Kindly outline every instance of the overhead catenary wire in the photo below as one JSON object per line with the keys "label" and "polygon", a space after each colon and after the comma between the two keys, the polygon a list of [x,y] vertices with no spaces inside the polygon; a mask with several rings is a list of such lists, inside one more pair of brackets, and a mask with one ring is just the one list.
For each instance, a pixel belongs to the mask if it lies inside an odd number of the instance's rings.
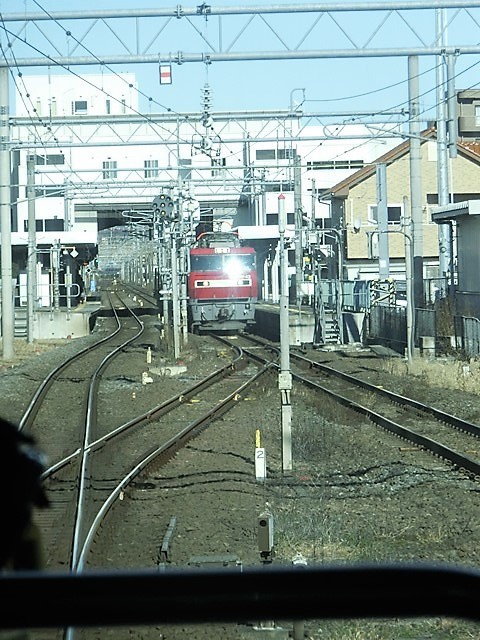
{"label": "overhead catenary wire", "polygon": [[[106,68],[112,73],[121,77],[121,76],[114,71],[109,65],[105,64],[104,60],[101,59],[92,52],[81,42],[72,34],[71,30],[66,29],[59,21],[58,16],[62,14],[50,12],[46,11],[37,0],[33,0],[38,7],[45,13],[46,17],[55,22],[65,33],[68,41],[72,40],[82,47],[96,59],[102,70]],[[169,113],[177,113],[169,107],[157,103]],[[208,67],[211,62],[211,58],[208,58],[208,65],[205,57],[204,59],[206,70],[207,75],[208,73]],[[85,82],[85,78],[80,76],[72,71],[70,67],[66,69],[69,73],[73,73],[73,75],[77,75],[77,77],[81,77]],[[138,112],[137,112],[141,117],[145,117],[147,121],[150,125],[153,124],[149,121],[148,117]],[[371,92],[366,92],[366,94],[387,89],[389,87],[384,87]],[[142,92],[139,91],[139,94],[144,96],[151,100],[151,98]],[[401,8],[407,8],[398,3],[395,6],[400,9]],[[184,140],[180,140],[177,142],[188,144],[188,141]],[[364,10],[368,9],[366,5],[362,7],[356,7]],[[5,24],[2,25],[6,33],[11,33],[5,28]],[[434,90],[432,89],[427,91],[423,94],[426,95]],[[361,119],[356,118],[355,121],[356,123],[361,122]],[[337,100],[344,99],[348,99],[348,96],[341,98],[337,98]],[[470,66],[469,69],[473,68],[478,62]],[[71,15],[63,14],[65,17],[71,17]],[[205,14],[205,19],[207,23],[208,16]],[[188,119],[185,121],[191,124],[191,120],[189,121]],[[21,40],[22,43],[25,44],[25,40]],[[56,65],[55,61],[52,59],[53,64]],[[400,106],[407,104],[402,102]],[[104,92],[106,95],[110,95],[108,93]],[[115,96],[109,96],[115,99]],[[15,34],[11,34],[16,38]],[[430,3],[426,3],[425,6],[426,6]],[[32,44],[26,43],[30,46]],[[306,8],[302,7],[302,10]],[[6,56],[4,56],[4,57],[6,61]],[[395,86],[394,84],[389,86]],[[38,49],[36,50],[41,53]],[[63,65],[59,65],[62,66],[65,68]],[[427,71],[423,73],[427,73]],[[123,79],[122,77],[123,81],[126,81]],[[354,97],[356,96],[352,96],[352,98]],[[449,5],[450,7],[450,2]],[[361,94],[356,94],[359,95]]]}
{"label": "overhead catenary wire", "polygon": [[[60,23],[59,23],[54,14],[48,12],[42,8],[48,18],[49,17],[55,20],[60,27],[67,33],[69,38],[73,37],[71,31],[66,30]],[[97,60],[99,64],[103,65],[102,68],[103,70],[103,66],[106,66],[104,62],[99,58],[94,55],[96,54],[92,54]],[[83,48],[91,53],[83,44],[76,39],[74,40],[83,47]],[[36,5],[40,7],[41,9],[41,7],[40,3],[35,0],[34,0]],[[169,111],[173,111],[168,107],[164,107],[166,106],[162,105],[161,106]],[[112,70],[108,66],[107,67],[111,72]],[[304,7],[302,7],[303,11]],[[146,94],[142,94],[140,95],[144,95]],[[67,70],[71,71],[70,69]]]}

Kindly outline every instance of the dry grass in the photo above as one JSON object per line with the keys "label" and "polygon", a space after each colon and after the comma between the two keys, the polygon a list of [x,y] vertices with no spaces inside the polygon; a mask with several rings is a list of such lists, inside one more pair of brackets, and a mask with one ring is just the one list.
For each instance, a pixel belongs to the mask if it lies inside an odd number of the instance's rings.
{"label": "dry grass", "polygon": [[[40,355],[45,352],[67,344],[72,341],[66,339],[46,340],[36,340],[29,344],[26,339],[21,339],[15,338],[13,344],[13,356],[5,359],[0,351],[0,370],[8,369],[24,362],[25,361]],[[3,347],[1,338],[0,340],[0,350]]]}
{"label": "dry grass", "polygon": [[431,360],[416,358],[409,365],[404,359],[391,359],[383,364],[384,369],[390,374],[398,376],[407,376],[417,378],[422,384],[426,384],[432,387],[440,387],[448,389],[460,389],[464,391],[476,394],[480,394],[480,361],[471,359],[469,362],[446,358]]}

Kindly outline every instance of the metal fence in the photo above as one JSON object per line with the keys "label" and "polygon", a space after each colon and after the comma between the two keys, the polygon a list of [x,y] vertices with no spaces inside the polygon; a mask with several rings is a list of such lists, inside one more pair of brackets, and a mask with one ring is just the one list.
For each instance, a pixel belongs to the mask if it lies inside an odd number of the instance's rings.
{"label": "metal fence", "polygon": [[368,342],[377,342],[398,352],[403,353],[407,343],[406,311],[405,307],[381,305],[371,307],[368,319]]}
{"label": "metal fence", "polygon": [[[430,337],[434,339],[436,355],[452,351],[460,352],[464,356],[470,358],[480,357],[480,318],[457,315],[453,317],[451,334],[446,335],[444,329],[440,325],[438,311],[431,309],[415,309],[415,320],[414,347],[423,348],[424,338]],[[407,344],[406,308],[401,307],[382,305],[370,308],[368,327],[368,334],[367,339],[369,343],[376,342],[391,348],[399,353],[404,354]]]}
{"label": "metal fence", "polygon": [[480,319],[473,317],[458,316],[456,319],[456,332],[461,344],[461,347],[466,356],[474,358],[480,356]]}
{"label": "metal fence", "polygon": [[415,309],[415,333],[414,337],[416,345],[420,345],[422,337],[435,337],[437,334],[437,314],[435,310],[431,309]]}

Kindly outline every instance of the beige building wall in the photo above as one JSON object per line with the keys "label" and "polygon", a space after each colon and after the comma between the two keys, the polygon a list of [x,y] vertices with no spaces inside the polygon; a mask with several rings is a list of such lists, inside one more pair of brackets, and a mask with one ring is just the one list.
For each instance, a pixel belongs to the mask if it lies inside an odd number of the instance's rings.
{"label": "beige building wall", "polygon": [[[369,220],[369,206],[376,204],[376,177],[375,173],[359,184],[350,188],[348,197],[345,201],[345,219],[347,230],[347,259],[368,259],[368,235],[376,230],[376,224]],[[427,194],[437,194],[437,156],[436,143],[430,140],[421,146],[422,161],[421,166],[423,222],[422,226],[423,240],[423,258],[438,259],[438,225],[431,221],[430,208],[427,204]],[[465,193],[470,194],[480,192],[480,165],[459,153],[457,157],[450,161],[450,189],[455,193]],[[386,170],[387,182],[387,195],[388,205],[403,205],[404,195],[410,203],[410,174],[409,153],[388,165]],[[390,258],[403,258],[405,239],[403,233],[388,233],[389,247]],[[354,233],[354,223],[357,227],[360,221],[360,232]],[[388,228],[400,230],[400,226],[391,224]]]}

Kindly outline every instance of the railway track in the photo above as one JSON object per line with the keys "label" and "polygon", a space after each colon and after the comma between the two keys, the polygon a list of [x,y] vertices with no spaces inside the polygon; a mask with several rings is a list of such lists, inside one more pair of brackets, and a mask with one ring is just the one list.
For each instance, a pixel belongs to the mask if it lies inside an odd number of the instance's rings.
{"label": "railway track", "polygon": [[[77,561],[78,546],[86,516],[84,506],[90,471],[89,451],[91,439],[95,438],[97,430],[97,397],[102,375],[114,359],[120,357],[131,344],[142,336],[144,326],[134,312],[129,309],[129,318],[121,319],[111,298],[111,308],[115,321],[115,327],[108,335],[72,356],[50,372],[37,388],[20,422],[20,429],[24,429],[34,435],[48,453],[52,466],[44,473],[52,508],[38,513],[39,524],[44,534],[47,563],[51,567],[74,568]],[[52,416],[57,416],[62,425],[61,432],[51,427]],[[122,299],[117,299],[117,307],[126,308]]]}
{"label": "railway track", "polygon": [[[159,465],[169,459],[192,438],[241,400],[248,386],[269,369],[269,364],[246,370],[246,362],[240,347],[231,348],[227,363],[169,397],[112,428],[111,422],[99,420],[97,415],[110,410],[105,397],[99,403],[98,395],[102,387],[102,376],[114,358],[121,358],[123,350],[143,334],[142,323],[133,314],[126,320],[117,320],[117,329],[107,337],[63,363],[47,376],[34,395],[21,422],[21,427],[35,434],[49,429],[42,410],[46,403],[58,402],[68,396],[71,408],[61,438],[43,439],[42,444],[48,450],[51,463],[43,475],[52,505],[51,509],[39,512],[38,521],[44,537],[48,567],[53,568],[70,568],[76,571],[104,562],[102,558],[95,560],[92,544],[114,502],[123,499],[139,475],[151,464]],[[76,385],[74,398],[70,388],[71,384]],[[132,329],[132,321],[138,324],[138,330]]]}
{"label": "railway track", "polygon": [[[205,336],[205,348],[216,354],[215,371],[200,375],[193,365],[174,382],[166,377],[163,383],[142,387],[147,396],[140,399],[139,387],[132,384],[131,361],[142,357],[147,339],[142,334],[140,347],[132,345],[118,355],[125,366],[123,377],[118,376],[119,359],[115,361],[116,375],[111,376],[107,367],[101,377],[97,409],[102,418],[97,425],[97,434],[90,442],[91,473],[89,483],[95,503],[89,513],[89,528],[83,530],[76,570],[83,572],[101,568],[179,568],[231,562],[254,566],[259,564],[255,533],[256,518],[271,501],[276,509],[288,509],[311,494],[312,528],[329,529],[329,519],[335,522],[335,539],[342,540],[347,534],[341,531],[341,519],[362,509],[360,503],[379,497],[383,509],[387,508],[384,496],[391,500],[402,487],[409,487],[409,497],[418,482],[442,482],[450,471],[442,465],[423,465],[424,448],[413,444],[404,458],[391,449],[391,461],[377,461],[367,455],[360,467],[349,464],[341,468],[342,448],[354,447],[357,439],[351,425],[341,426],[341,437],[329,453],[330,442],[323,440],[319,475],[313,477],[300,471],[291,477],[283,477],[279,471],[280,451],[271,434],[279,440],[278,419],[279,397],[277,385],[278,345],[252,341],[251,335],[241,335],[214,348],[210,336]],[[294,364],[295,374],[316,382],[293,401],[326,395],[317,385],[328,388],[334,376],[330,373],[324,381],[310,364]],[[267,444],[268,476],[265,484],[256,482],[253,465],[255,428],[262,429],[262,444]],[[122,421],[108,415],[109,407],[120,396],[112,393],[118,384],[121,392],[129,397],[136,391],[126,418]],[[50,482],[58,482],[59,493],[68,485],[61,480],[69,465],[61,462]],[[312,415],[312,426],[333,437],[332,425]],[[376,538],[382,537],[382,512],[374,512]],[[308,519],[304,514],[293,517],[303,522],[298,540],[305,540]],[[75,631],[83,638],[97,637],[101,629]],[[243,421],[241,407],[254,406],[249,422]],[[221,637],[238,638],[243,629],[236,628]],[[155,629],[137,631],[144,638],[155,637]],[[357,528],[353,516],[345,525],[347,531]],[[320,415],[323,401],[310,401]],[[217,391],[210,387],[207,378],[217,378]],[[409,509],[405,495],[405,506],[395,501],[395,514],[400,508]],[[396,403],[390,403],[390,412],[403,411]],[[173,638],[180,637],[173,628],[164,630]],[[422,499],[431,495],[429,487],[423,488]],[[448,492],[460,482],[452,477]],[[403,470],[400,459],[413,461]],[[371,409],[373,391],[366,390]],[[224,378],[216,373],[224,368],[228,371]],[[338,387],[335,392],[345,396],[347,392]],[[319,547],[325,544],[323,538],[315,542]],[[361,397],[357,396],[353,403],[360,404]],[[217,409],[227,398],[229,403]],[[63,497],[70,501],[65,490]]]}
{"label": "railway track", "polygon": [[480,476],[480,429],[478,425],[425,404],[370,383],[300,355],[292,354],[293,361],[301,368],[303,378],[309,382],[321,387],[329,394],[333,394],[340,402],[366,416],[376,424],[406,441],[427,451],[461,469],[476,476]]}
{"label": "railway track", "polygon": [[[355,376],[341,371],[292,350],[290,358],[294,380],[301,382],[316,390],[326,394],[337,402],[365,416],[375,424],[414,446],[419,447],[452,464],[457,469],[461,469],[477,477],[480,476],[480,426],[431,406],[370,383]],[[242,339],[268,352],[278,352],[278,346],[256,337],[245,335]],[[246,353],[258,360],[268,363],[269,357],[261,357],[258,352],[246,349]]]}
{"label": "railway track", "polygon": [[[89,540],[83,555],[89,554],[88,567],[104,566],[105,560],[103,551],[97,558],[91,545],[94,535],[101,525],[101,520],[118,498],[121,503],[126,498],[132,500],[132,494],[144,491],[144,481],[141,474],[148,474],[152,466],[157,471],[202,431],[207,428],[242,400],[249,387],[268,370],[269,365],[248,372],[242,371],[242,352],[238,351],[233,361],[210,374],[143,414],[107,434],[92,445],[93,450],[98,448],[98,459],[95,467],[101,471],[96,480],[99,484],[113,485],[108,487],[110,492],[99,512],[100,517],[88,535]],[[105,447],[106,443],[118,438],[122,435],[121,448],[107,467],[107,461],[112,459],[112,447]],[[140,438],[144,451],[139,450],[139,437],[135,430],[141,426]],[[101,470],[108,468],[108,473],[102,478]],[[148,507],[141,517],[149,518]],[[135,446],[131,441],[131,433],[135,433]],[[112,476],[119,479],[114,483],[109,480]],[[117,465],[114,461],[121,460],[121,465]],[[82,557],[81,568],[86,564]]]}

